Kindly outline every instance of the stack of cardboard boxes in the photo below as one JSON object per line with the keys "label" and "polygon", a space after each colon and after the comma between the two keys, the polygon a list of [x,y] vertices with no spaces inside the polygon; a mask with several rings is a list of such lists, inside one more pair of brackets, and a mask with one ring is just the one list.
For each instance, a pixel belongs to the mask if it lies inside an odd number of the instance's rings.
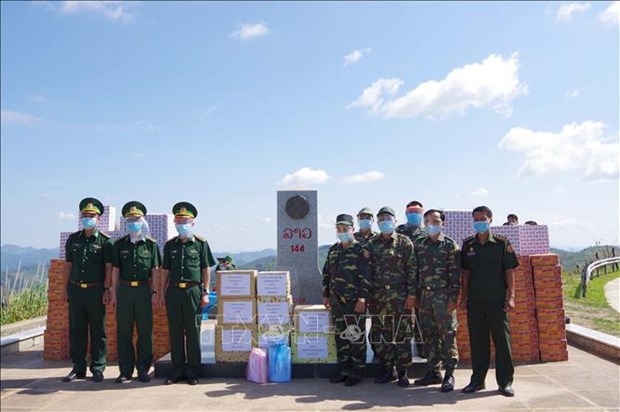
{"label": "stack of cardboard boxes", "polygon": [[289,345],[290,332],[292,329],[292,315],[293,303],[291,291],[290,275],[288,271],[260,271],[257,276],[257,302],[258,346],[262,348],[266,348],[272,345],[280,343]]}
{"label": "stack of cardboard boxes", "polygon": [[310,363],[314,364],[331,363],[336,363],[336,348],[334,332],[331,320],[330,310],[321,305],[297,305],[294,310],[294,319],[295,331],[291,337],[292,345],[291,343],[292,363]]}

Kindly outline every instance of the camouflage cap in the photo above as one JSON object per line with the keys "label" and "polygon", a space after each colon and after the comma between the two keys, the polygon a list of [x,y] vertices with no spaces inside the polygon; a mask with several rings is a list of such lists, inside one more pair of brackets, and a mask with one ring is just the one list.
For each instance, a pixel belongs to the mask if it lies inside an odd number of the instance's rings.
{"label": "camouflage cap", "polygon": [[104,214],[104,207],[102,203],[98,199],[90,197],[87,197],[80,201],[79,205],[79,209],[81,213],[96,213],[100,215]]}
{"label": "camouflage cap", "polygon": [[391,215],[396,218],[394,210],[390,207],[388,206],[384,206],[378,211],[377,216],[386,213]]}
{"label": "camouflage cap", "polygon": [[350,226],[353,226],[353,218],[351,215],[345,214],[341,214],[337,216],[336,220],[336,224],[342,224]]}
{"label": "camouflage cap", "polygon": [[230,263],[234,260],[233,259],[230,255],[226,255],[226,256],[221,258],[217,258],[218,261],[221,262],[226,262]]}
{"label": "camouflage cap", "polygon": [[358,216],[363,214],[374,215],[373,210],[368,207],[364,207],[358,212],[357,216]]}
{"label": "camouflage cap", "polygon": [[187,202],[178,202],[173,206],[172,211],[175,217],[196,218],[198,214],[197,209],[191,203]]}
{"label": "camouflage cap", "polygon": [[122,215],[125,217],[139,217],[143,216],[147,213],[147,209],[141,202],[135,201],[130,201],[125,204],[122,209]]}

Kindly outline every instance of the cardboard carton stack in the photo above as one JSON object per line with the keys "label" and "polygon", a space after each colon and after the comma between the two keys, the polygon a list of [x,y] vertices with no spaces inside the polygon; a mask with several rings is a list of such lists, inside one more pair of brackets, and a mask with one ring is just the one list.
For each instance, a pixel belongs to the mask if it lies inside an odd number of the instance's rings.
{"label": "cardboard carton stack", "polygon": [[332,327],[330,310],[321,305],[297,305],[294,310],[294,321],[295,331],[291,337],[291,341],[292,363],[309,363],[316,364],[336,362],[336,351],[335,338]]}
{"label": "cardboard carton stack", "polygon": [[256,280],[257,272],[253,270],[237,271],[217,271],[217,278],[218,308],[217,324],[215,328],[215,362],[230,363],[243,363],[247,362],[249,354],[257,339],[256,310]]}
{"label": "cardboard carton stack", "polygon": [[291,291],[290,273],[287,271],[263,271],[257,273],[257,304],[258,346],[262,348],[266,348],[274,344],[280,343],[289,344],[290,332],[292,329],[292,316],[293,302]]}
{"label": "cardboard carton stack", "polygon": [[551,361],[561,361],[568,360],[565,320],[565,313],[563,303],[563,296],[561,276],[561,268],[558,255],[550,254],[530,255],[533,274],[538,332],[538,337],[540,352],[540,360],[544,362]]}

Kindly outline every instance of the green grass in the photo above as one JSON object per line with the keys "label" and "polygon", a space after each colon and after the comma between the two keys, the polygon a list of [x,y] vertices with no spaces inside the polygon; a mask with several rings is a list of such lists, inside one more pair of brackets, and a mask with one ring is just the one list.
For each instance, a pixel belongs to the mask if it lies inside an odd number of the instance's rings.
{"label": "green grass", "polygon": [[566,312],[572,323],[606,333],[620,337],[620,314],[609,305],[605,296],[604,287],[606,283],[620,277],[620,271],[610,272],[603,274],[590,280],[587,287],[587,292],[585,297],[581,297],[581,279],[579,274],[567,272],[563,273],[563,286]]}
{"label": "green grass", "polygon": [[5,303],[2,307],[0,313],[0,325],[4,325],[28,319],[44,316],[47,312],[47,304],[48,306],[47,294],[45,285],[40,284],[23,289],[17,292],[11,293],[6,297]]}

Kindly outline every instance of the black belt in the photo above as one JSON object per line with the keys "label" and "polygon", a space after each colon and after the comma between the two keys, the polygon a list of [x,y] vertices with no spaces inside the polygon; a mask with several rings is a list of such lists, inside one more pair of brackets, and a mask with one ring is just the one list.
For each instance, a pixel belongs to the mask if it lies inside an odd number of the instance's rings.
{"label": "black belt", "polygon": [[147,285],[149,285],[149,281],[147,280],[136,280],[132,281],[124,280],[121,279],[120,282],[125,285],[129,285],[131,287],[137,287]]}
{"label": "black belt", "polygon": [[83,289],[91,288],[94,287],[99,286],[103,283],[101,282],[93,282],[91,283],[87,282],[70,280],[70,283],[79,287]]}
{"label": "black belt", "polygon": [[202,284],[199,282],[179,282],[177,283],[170,283],[171,286],[176,287],[181,289],[185,289],[200,285]]}

